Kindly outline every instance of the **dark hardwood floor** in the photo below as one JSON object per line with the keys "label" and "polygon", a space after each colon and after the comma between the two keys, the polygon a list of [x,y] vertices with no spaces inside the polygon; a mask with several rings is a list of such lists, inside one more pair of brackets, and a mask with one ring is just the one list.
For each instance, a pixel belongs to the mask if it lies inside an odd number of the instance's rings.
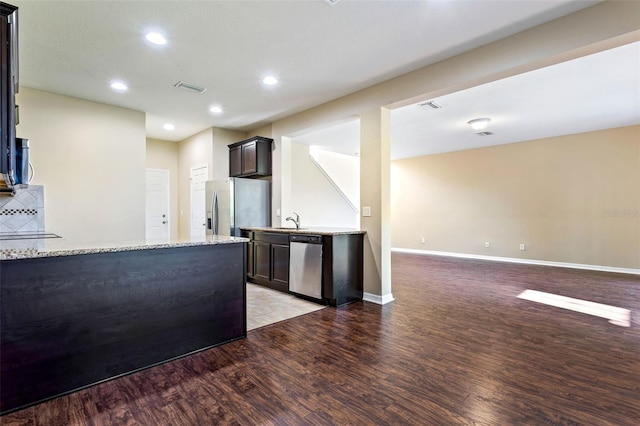
{"label": "dark hardwood floor", "polygon": [[[310,425],[378,425],[389,424],[432,425],[640,425],[640,280],[639,276],[401,254],[393,254],[393,291],[396,301],[384,306],[361,302],[338,309],[326,309],[249,332],[248,338],[86,389],[0,418],[1,425]],[[515,296],[527,288],[631,309],[631,327],[618,327],[604,319],[519,299]]]}

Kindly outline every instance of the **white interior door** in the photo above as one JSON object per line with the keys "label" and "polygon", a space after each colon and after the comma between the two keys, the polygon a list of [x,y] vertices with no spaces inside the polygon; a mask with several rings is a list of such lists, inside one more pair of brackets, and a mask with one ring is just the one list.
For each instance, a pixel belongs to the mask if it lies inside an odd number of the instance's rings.
{"label": "white interior door", "polygon": [[169,170],[146,169],[146,240],[159,239],[168,240],[170,236],[169,197]]}
{"label": "white interior door", "polygon": [[190,175],[190,201],[191,218],[190,231],[190,235],[193,237],[204,237],[206,234],[206,218],[205,195],[205,183],[208,179],[208,165],[195,166],[191,168]]}

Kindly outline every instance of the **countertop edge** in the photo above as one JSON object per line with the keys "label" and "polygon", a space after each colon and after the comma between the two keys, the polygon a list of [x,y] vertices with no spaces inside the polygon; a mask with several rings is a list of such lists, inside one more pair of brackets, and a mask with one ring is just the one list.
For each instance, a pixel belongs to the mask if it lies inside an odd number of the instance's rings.
{"label": "countertop edge", "polygon": [[333,236],[338,235],[353,235],[366,234],[366,230],[346,229],[333,229],[329,228],[325,229],[321,228],[304,228],[300,229],[290,228],[264,227],[240,227],[241,230],[257,232],[270,232],[275,233],[298,234],[309,234]]}
{"label": "countertop edge", "polygon": [[[197,241],[155,242],[89,243],[70,243],[63,240],[60,243],[55,240],[35,240],[20,244],[12,244],[16,247],[10,247],[6,241],[0,248],[0,261],[6,261],[28,259],[58,257],[93,254],[163,249],[190,247],[207,246],[223,244],[232,244],[249,242],[249,239],[241,237],[224,237],[220,238]],[[52,245],[55,247],[40,249],[36,247],[39,243],[43,245]],[[69,244],[71,247],[62,247],[56,248],[55,244]],[[92,243],[97,246],[91,247]],[[79,247],[72,247],[75,245]]]}

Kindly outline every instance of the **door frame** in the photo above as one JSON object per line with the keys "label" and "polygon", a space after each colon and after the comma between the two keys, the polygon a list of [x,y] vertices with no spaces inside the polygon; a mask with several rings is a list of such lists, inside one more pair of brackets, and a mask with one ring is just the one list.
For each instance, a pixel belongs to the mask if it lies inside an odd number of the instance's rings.
{"label": "door frame", "polygon": [[[193,213],[192,209],[193,205],[193,182],[192,182],[194,170],[206,168],[206,173],[207,177],[205,181],[209,180],[209,163],[203,163],[190,166],[189,179],[189,236],[193,236]],[[206,221],[206,211],[204,215]],[[206,236],[206,228],[204,232]]]}

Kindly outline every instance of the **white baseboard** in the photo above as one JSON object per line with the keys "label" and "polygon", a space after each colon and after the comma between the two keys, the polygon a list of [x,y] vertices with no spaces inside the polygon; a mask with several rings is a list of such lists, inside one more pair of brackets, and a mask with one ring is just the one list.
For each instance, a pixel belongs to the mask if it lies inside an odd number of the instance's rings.
{"label": "white baseboard", "polygon": [[391,252],[398,252],[425,255],[441,256],[492,261],[501,262],[547,266],[598,271],[640,275],[640,269],[636,269],[584,264],[578,264],[530,259],[526,259],[503,257],[457,253],[399,248],[392,248]]}
{"label": "white baseboard", "polygon": [[382,296],[364,292],[363,299],[365,301],[382,305],[392,302],[394,299],[391,293]]}

